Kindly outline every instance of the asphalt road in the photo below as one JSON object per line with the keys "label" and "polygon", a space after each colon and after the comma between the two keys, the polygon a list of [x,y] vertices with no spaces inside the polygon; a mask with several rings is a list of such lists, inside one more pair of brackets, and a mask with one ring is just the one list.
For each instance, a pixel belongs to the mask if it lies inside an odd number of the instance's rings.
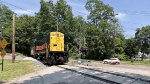
{"label": "asphalt road", "polygon": [[[32,58],[28,57],[21,57],[16,59],[21,60],[31,60],[33,61],[42,68],[40,71],[37,71],[33,73],[25,75],[26,76],[19,77],[13,80],[8,83],[5,84],[108,84],[104,82],[90,77],[84,76],[80,74],[63,69],[56,66],[54,66],[48,67],[44,65],[38,61]],[[150,69],[149,67],[140,66],[136,67],[138,66],[128,65],[108,65],[102,64],[94,65],[93,63],[93,66],[88,66],[88,67],[96,69],[100,69],[106,71],[124,72],[134,72],[138,73],[149,74]],[[138,77],[142,77],[144,76],[129,74],[135,76],[135,77],[140,76]],[[11,58],[9,55],[8,59]],[[95,72],[91,72],[89,73],[93,73]],[[118,78],[117,80],[119,80]],[[140,82],[138,83],[140,84]],[[104,76],[105,78],[105,75]]]}
{"label": "asphalt road", "polygon": [[77,65],[75,64],[79,65],[77,64],[84,65],[86,66],[88,63],[89,67],[91,67],[96,68],[101,70],[108,71],[116,72],[123,73],[132,73],[141,75],[145,76],[149,76],[150,78],[150,66],[138,65],[124,64],[114,65],[108,64],[104,64],[100,62],[96,61],[97,62],[88,62],[90,63],[85,62],[81,63],[82,64],[75,62],[77,61],[74,61],[69,63],[70,64]]}
{"label": "asphalt road", "polygon": [[14,80],[11,82],[9,83],[18,84],[22,83],[25,84],[108,84],[102,81],[97,80],[89,77],[84,76],[80,74],[73,72],[60,68],[59,68],[55,66],[51,66],[53,67],[49,67],[41,71],[36,72],[23,77],[18,78]]}
{"label": "asphalt road", "polygon": [[141,75],[145,76],[149,76],[150,78],[150,66],[146,66],[136,65],[131,65],[125,64],[115,65],[103,64],[99,63],[99,64],[94,65],[96,66],[92,65],[92,66],[103,70],[112,71],[122,73],[132,73]]}
{"label": "asphalt road", "polygon": [[[95,79],[95,78],[83,75],[82,75],[79,73],[73,72],[57,66],[52,66],[50,67],[45,67],[45,69],[40,70],[42,71],[37,71],[33,73],[20,77],[17,78],[8,83],[5,84],[110,84],[105,82],[104,81]],[[150,83],[141,81],[140,80],[136,80],[136,81],[133,79],[123,77],[119,77],[115,75],[111,75],[107,73],[105,73],[94,71],[83,69],[81,69],[77,67],[75,67],[77,71],[83,72],[87,74],[92,74],[94,76],[100,77],[108,80],[117,81],[122,83],[131,84],[129,83],[134,84],[150,84]],[[133,74],[130,74],[130,76],[142,78],[145,80],[149,80],[150,82],[150,77],[147,77],[143,78],[144,76],[137,75]],[[73,68],[73,67],[66,65],[61,65],[64,67]],[[92,68],[92,67],[87,66],[87,67]],[[93,69],[95,69],[94,67]]]}

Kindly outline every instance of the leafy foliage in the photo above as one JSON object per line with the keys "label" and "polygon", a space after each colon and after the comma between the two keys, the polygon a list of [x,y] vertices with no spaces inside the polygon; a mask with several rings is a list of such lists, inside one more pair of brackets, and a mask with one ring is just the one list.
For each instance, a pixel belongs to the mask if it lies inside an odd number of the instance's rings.
{"label": "leafy foliage", "polygon": [[[10,9],[9,10],[7,6],[0,4],[0,32],[1,30],[4,34],[4,37],[8,39],[10,36],[11,28],[10,30],[11,26],[12,22],[11,23],[12,19],[12,15],[13,13]],[[6,32],[6,30],[7,30],[7,31]]]}
{"label": "leafy foliage", "polygon": [[102,1],[98,0],[87,0],[87,2],[85,6],[85,8],[90,12],[90,16],[89,14],[88,19],[90,19],[90,21],[96,25],[98,25],[100,21],[105,20],[109,20],[114,16],[114,12],[112,8],[111,6],[110,8],[110,6],[103,3]]}
{"label": "leafy foliage", "polygon": [[134,40],[136,39],[131,38],[133,39],[127,39],[126,41],[125,54],[129,56],[130,59],[136,55],[138,54],[139,50],[139,46],[138,46],[136,41]]}
{"label": "leafy foliage", "polygon": [[16,43],[17,43],[16,47],[16,51],[20,52],[24,54],[30,54],[30,49],[33,44],[34,44],[33,41],[34,43],[34,38],[36,38],[36,33],[38,29],[36,28],[35,17],[31,16],[24,15],[17,17],[16,22]]}
{"label": "leafy foliage", "polygon": [[[98,0],[87,0],[85,7],[90,13],[90,16],[89,14],[88,18],[90,22],[89,24],[93,25],[93,27],[92,28],[88,28],[90,29],[89,32],[91,33],[87,33],[88,37],[90,37],[91,41],[88,40],[87,42],[89,42],[88,45],[91,45],[87,47],[90,49],[88,53],[88,58],[102,59],[107,58],[113,57],[115,53],[119,53],[119,54],[123,53],[124,49],[123,47],[124,45],[124,41],[122,31],[118,24],[118,22],[114,16],[115,16],[113,9],[113,8],[108,5],[107,5],[102,2]],[[119,36],[121,35],[122,37]],[[94,29],[96,30],[93,30]],[[91,56],[92,55],[94,56]]]}
{"label": "leafy foliage", "polygon": [[109,58],[114,56],[114,53],[119,54],[124,54],[125,40],[125,39],[122,33],[122,29],[120,28],[118,20],[115,17],[115,15],[112,7],[109,6],[98,0],[87,0],[85,7],[90,13],[88,17],[88,21],[83,18],[83,17],[79,16],[75,17],[72,12],[72,10],[65,0],[59,0],[55,3],[54,3],[50,0],[47,2],[43,0],[41,0],[40,5],[41,3],[41,7],[39,12],[34,16],[23,15],[21,16],[17,16],[16,21],[16,38],[17,46],[16,48],[18,52],[21,52],[25,54],[30,54],[30,48],[35,45],[33,44],[35,43],[39,43],[48,42],[49,38],[49,32],[56,31],[58,30],[59,31],[65,34],[65,45],[67,48],[66,50],[68,51],[70,55],[76,58],[80,58],[81,54],[80,49],[83,48],[87,50],[86,56],[85,57],[89,59],[100,59]]}
{"label": "leafy foliage", "polygon": [[135,39],[136,39],[138,44],[140,47],[142,52],[145,53],[149,54],[150,52],[150,26],[146,26],[144,27],[140,28],[142,29],[137,29],[137,32],[135,34]]}

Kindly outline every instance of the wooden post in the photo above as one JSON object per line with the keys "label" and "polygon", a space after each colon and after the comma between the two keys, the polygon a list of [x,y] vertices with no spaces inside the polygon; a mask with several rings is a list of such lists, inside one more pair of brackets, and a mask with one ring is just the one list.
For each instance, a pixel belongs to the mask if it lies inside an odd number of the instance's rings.
{"label": "wooden post", "polygon": [[59,29],[59,24],[58,26],[59,22],[58,24],[58,19],[59,15],[57,18],[57,33]]}
{"label": "wooden post", "polygon": [[46,59],[48,56],[48,45],[49,44],[45,43],[46,49]]}
{"label": "wooden post", "polygon": [[3,64],[4,60],[2,56],[2,72],[3,70]]}
{"label": "wooden post", "polygon": [[12,63],[15,63],[15,14],[13,14],[13,22],[12,35]]}

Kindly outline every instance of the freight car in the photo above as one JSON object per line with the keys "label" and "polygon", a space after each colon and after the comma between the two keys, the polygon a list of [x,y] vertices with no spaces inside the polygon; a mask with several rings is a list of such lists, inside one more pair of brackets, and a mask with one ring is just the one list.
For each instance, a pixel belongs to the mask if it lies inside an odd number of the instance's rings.
{"label": "freight car", "polygon": [[64,42],[64,34],[60,32],[50,32],[49,41],[50,42],[46,42],[42,44],[40,44],[36,43],[34,47],[32,48],[31,52],[32,56],[33,56],[41,61],[42,61],[47,64],[51,65],[56,64],[63,64],[67,62],[68,62],[68,52],[64,50],[64,45],[65,47]]}

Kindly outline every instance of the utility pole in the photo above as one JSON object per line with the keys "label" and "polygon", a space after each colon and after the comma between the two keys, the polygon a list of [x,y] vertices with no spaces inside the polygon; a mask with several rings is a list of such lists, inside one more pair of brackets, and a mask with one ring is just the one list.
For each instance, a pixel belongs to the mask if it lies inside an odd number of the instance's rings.
{"label": "utility pole", "polygon": [[57,31],[58,33],[58,29],[59,25],[58,27],[59,22],[58,24],[59,19],[58,21],[59,17],[59,15],[57,15]]}
{"label": "utility pole", "polygon": [[12,33],[12,63],[15,63],[15,26],[16,28],[15,23],[15,14],[13,14],[13,22],[12,26],[13,24]]}
{"label": "utility pole", "polygon": [[[113,39],[114,43],[113,41],[114,49],[114,53],[113,57],[115,57],[116,54],[115,49],[115,45],[116,33],[116,21],[115,17],[113,21],[114,33],[114,39],[113,37],[114,41]],[[119,14],[115,14],[115,16],[117,15]]]}
{"label": "utility pole", "polygon": [[85,45],[86,41],[85,43],[86,39],[85,41],[85,35],[84,38],[84,47],[85,49]]}
{"label": "utility pole", "polygon": [[114,27],[114,58],[115,56],[115,40],[116,32],[115,25]]}
{"label": "utility pole", "polygon": [[[1,36],[2,38],[0,40],[4,39],[3,38],[3,27],[2,25]],[[2,72],[3,70],[4,58],[2,56]],[[1,50],[2,52],[2,47]]]}
{"label": "utility pole", "polygon": [[57,20],[57,33],[58,31],[58,18]]}

